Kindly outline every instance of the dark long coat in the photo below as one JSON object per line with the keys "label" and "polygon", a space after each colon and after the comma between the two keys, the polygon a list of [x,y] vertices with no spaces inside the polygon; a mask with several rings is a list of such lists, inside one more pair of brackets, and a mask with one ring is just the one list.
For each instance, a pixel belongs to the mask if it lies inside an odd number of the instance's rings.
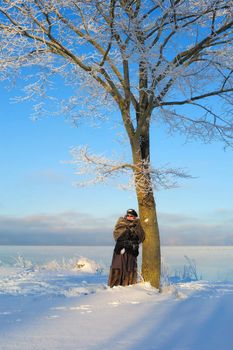
{"label": "dark long coat", "polygon": [[125,286],[137,283],[137,259],[139,244],[143,242],[145,238],[145,234],[140,222],[138,218],[133,221],[129,221],[126,216],[119,218],[115,226],[113,234],[116,243],[113,254],[112,263],[110,269],[108,284],[111,287],[119,285]]}

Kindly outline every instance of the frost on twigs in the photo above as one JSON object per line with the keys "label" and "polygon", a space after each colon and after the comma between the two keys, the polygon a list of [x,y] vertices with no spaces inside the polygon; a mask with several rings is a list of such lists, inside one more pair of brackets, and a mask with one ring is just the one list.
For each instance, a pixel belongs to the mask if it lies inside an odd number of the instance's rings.
{"label": "frost on twigs", "polygon": [[[71,153],[73,160],[69,162],[75,166],[76,170],[75,174],[79,176],[81,180],[76,183],[77,186],[82,187],[89,185],[100,184],[98,183],[106,184],[110,181],[116,180],[116,178],[124,181],[127,177],[127,183],[123,182],[119,183],[115,182],[115,185],[120,188],[126,190],[133,190],[136,186],[140,193],[147,193],[153,190],[153,189],[166,188],[166,189],[177,186],[176,178],[189,178],[190,176],[185,173],[182,169],[175,169],[166,167],[162,167],[158,169],[155,169],[150,166],[149,162],[144,161],[137,164],[133,164],[122,160],[113,160],[103,155],[92,154],[85,145],[80,147],[75,147],[71,149]],[[151,189],[151,182],[153,187]]]}
{"label": "frost on twigs", "polygon": [[[232,0],[194,0],[172,1],[168,0],[138,1],[75,0],[33,0],[29,1],[17,0],[0,1],[0,81],[13,82],[20,79],[20,88],[24,86],[23,96],[19,97],[18,101],[31,100],[35,104],[33,116],[36,120],[41,114],[56,115],[60,112],[64,116],[70,118],[75,127],[82,121],[97,119],[108,116],[112,123],[112,106],[116,107],[122,117],[120,123],[124,124],[131,139],[144,134],[143,127],[152,120],[161,120],[169,131],[179,132],[193,139],[200,139],[206,143],[213,140],[222,141],[227,146],[233,146],[233,120],[232,116],[233,94],[233,46],[232,23],[233,4]],[[64,87],[68,93],[60,94]]]}
{"label": "frost on twigs", "polygon": [[[75,174],[80,176],[80,180],[77,184],[77,186],[83,186],[92,185],[100,183],[106,184],[108,180],[113,179],[119,174],[124,175],[128,173],[130,168],[132,170],[133,166],[129,163],[124,163],[121,161],[115,161],[108,158],[103,155],[98,155],[90,153],[86,145],[81,147],[75,147],[71,149],[71,153],[73,160],[69,163],[75,165],[76,170]],[[83,180],[82,182],[81,177]]]}

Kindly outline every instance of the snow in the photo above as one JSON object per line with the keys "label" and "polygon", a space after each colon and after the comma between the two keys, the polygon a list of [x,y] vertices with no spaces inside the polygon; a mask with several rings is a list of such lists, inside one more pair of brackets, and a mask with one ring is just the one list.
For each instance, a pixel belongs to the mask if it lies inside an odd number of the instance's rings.
{"label": "snow", "polygon": [[104,349],[129,350],[149,349],[168,350],[233,350],[232,320],[233,282],[219,282],[197,281],[166,283],[160,292],[147,283],[141,282],[133,286],[108,288],[107,283],[107,275],[99,265],[86,258],[81,258],[76,261],[64,261],[61,265],[55,261],[42,266],[32,265],[24,261],[19,261],[19,266],[9,268],[1,266],[0,271],[0,350],[100,350]]}

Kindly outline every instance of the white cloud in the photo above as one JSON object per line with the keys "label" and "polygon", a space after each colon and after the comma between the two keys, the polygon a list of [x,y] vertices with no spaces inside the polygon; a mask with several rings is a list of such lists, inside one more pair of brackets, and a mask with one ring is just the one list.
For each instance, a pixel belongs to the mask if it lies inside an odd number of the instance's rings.
{"label": "white cloud", "polygon": [[[230,215],[230,211],[225,210],[221,210],[210,213],[206,218],[200,217],[188,216],[177,214],[163,213],[158,215],[159,217],[159,224],[162,244],[175,244],[180,245],[184,244],[212,245],[212,244],[219,245],[233,245],[233,224],[232,215]],[[222,214],[227,214],[228,221],[225,215]]]}
{"label": "white cloud", "polygon": [[[114,244],[112,233],[117,217],[113,216],[107,217],[96,217],[90,213],[82,213],[73,211],[54,214],[40,214],[21,217],[7,216],[0,216],[0,244],[81,244],[86,245],[91,244],[95,245]],[[206,218],[170,213],[159,213],[158,217],[162,244],[173,245],[197,245],[228,245],[233,244],[233,216],[231,211],[221,209],[209,214]]]}
{"label": "white cloud", "polygon": [[44,214],[21,217],[0,216],[0,244],[34,244],[53,244],[92,244],[110,244],[112,239],[112,231],[113,223],[107,218],[96,218],[89,214],[74,212],[63,212],[65,213],[51,214]]}

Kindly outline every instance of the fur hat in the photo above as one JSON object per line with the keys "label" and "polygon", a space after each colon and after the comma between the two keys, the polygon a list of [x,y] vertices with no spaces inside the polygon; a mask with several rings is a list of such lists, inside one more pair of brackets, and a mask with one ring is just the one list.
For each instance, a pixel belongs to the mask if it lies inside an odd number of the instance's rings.
{"label": "fur hat", "polygon": [[134,217],[138,217],[138,216],[137,212],[133,209],[128,209],[127,211],[127,215],[133,215]]}

